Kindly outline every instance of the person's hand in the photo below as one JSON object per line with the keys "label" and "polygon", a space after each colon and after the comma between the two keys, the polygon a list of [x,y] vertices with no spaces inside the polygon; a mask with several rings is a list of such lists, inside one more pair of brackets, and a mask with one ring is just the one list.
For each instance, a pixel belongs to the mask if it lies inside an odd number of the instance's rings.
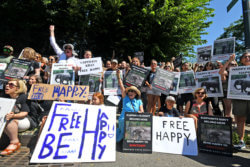
{"label": "person's hand", "polygon": [[235,60],[235,54],[232,54],[229,59],[228,61],[231,62]]}
{"label": "person's hand", "polygon": [[195,63],[195,67],[198,67],[200,65],[197,63]]}
{"label": "person's hand", "polygon": [[52,32],[54,32],[55,26],[54,25],[50,25],[49,30]]}
{"label": "person's hand", "polygon": [[152,85],[150,84],[147,86],[151,89],[152,89]]}
{"label": "person's hand", "polygon": [[177,58],[173,57],[171,58],[171,62],[175,61],[175,59]]}
{"label": "person's hand", "polygon": [[9,120],[13,118],[14,116],[14,112],[9,112],[11,113],[6,114],[6,120]]}
{"label": "person's hand", "polygon": [[120,76],[120,70],[118,69],[116,70],[117,78],[121,77]]}
{"label": "person's hand", "polygon": [[144,113],[144,112],[139,110],[138,113]]}

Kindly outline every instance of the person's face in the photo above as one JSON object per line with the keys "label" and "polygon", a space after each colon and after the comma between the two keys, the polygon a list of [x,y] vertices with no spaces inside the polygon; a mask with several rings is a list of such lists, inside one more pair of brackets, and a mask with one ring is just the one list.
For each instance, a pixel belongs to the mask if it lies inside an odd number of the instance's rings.
{"label": "person's face", "polygon": [[106,63],[106,68],[111,68],[111,63],[112,62],[108,61]]}
{"label": "person's face", "polygon": [[205,91],[203,90],[201,90],[197,92],[196,91],[195,95],[197,99],[202,99],[202,101],[205,97]]}
{"label": "person's face", "polygon": [[49,66],[52,66],[53,63],[55,63],[55,58],[52,56],[50,56],[49,59],[49,64],[48,62]]}
{"label": "person's face", "polygon": [[29,78],[29,84],[31,85],[36,83],[36,79],[35,76],[33,76]]}
{"label": "person's face", "polygon": [[189,69],[189,65],[190,64],[187,63],[183,64],[182,69],[184,71],[190,70]]}
{"label": "person's face", "polygon": [[64,51],[67,57],[71,57],[72,55],[72,49],[69,45],[67,46],[66,46]]}
{"label": "person's face", "polygon": [[157,67],[157,62],[156,61],[152,61],[151,64],[151,69],[156,69]]}
{"label": "person's face", "polygon": [[202,71],[203,71],[204,67],[203,66],[199,66],[199,70]]}
{"label": "person's face", "polygon": [[6,84],[5,89],[5,94],[12,94],[16,92],[18,90],[17,83],[16,81],[10,81]]}
{"label": "person's face", "polygon": [[40,56],[36,55],[35,57],[35,61],[38,62],[40,62]]}
{"label": "person's face", "polygon": [[118,66],[117,63],[113,62],[111,64],[111,68],[114,70],[116,70]]}
{"label": "person's face", "polygon": [[92,98],[92,104],[95,105],[100,105],[100,99],[98,97],[94,96]]}
{"label": "person's face", "polygon": [[171,71],[171,65],[167,63],[164,68],[166,70]]}
{"label": "person's face", "polygon": [[124,69],[125,69],[127,65],[126,62],[123,61],[121,64],[121,68]]}
{"label": "person's face", "polygon": [[174,101],[168,100],[166,102],[167,108],[172,109],[175,103]]}
{"label": "person's face", "polygon": [[248,53],[249,54],[245,54],[241,59],[241,63],[246,66],[249,66],[250,64],[250,54]]}
{"label": "person's face", "polygon": [[92,58],[92,53],[90,51],[86,51],[88,52],[85,52],[84,57],[85,59],[90,58]]}
{"label": "person's face", "polygon": [[137,94],[134,90],[129,90],[128,92],[128,96],[130,99],[134,99]]}
{"label": "person's face", "polygon": [[140,62],[137,58],[133,58],[135,59],[132,59],[132,64],[138,66],[140,66]]}
{"label": "person's face", "polygon": [[11,50],[7,48],[3,48],[3,51],[4,55],[10,55],[11,51]]}
{"label": "person's face", "polygon": [[229,69],[232,67],[237,67],[237,63],[235,61],[231,61],[233,62],[229,63],[228,68]]}
{"label": "person's face", "polygon": [[207,63],[206,69],[208,70],[212,70],[212,64],[210,62],[208,65]]}
{"label": "person's face", "polygon": [[217,69],[221,69],[223,66],[223,65],[221,62],[217,62]]}

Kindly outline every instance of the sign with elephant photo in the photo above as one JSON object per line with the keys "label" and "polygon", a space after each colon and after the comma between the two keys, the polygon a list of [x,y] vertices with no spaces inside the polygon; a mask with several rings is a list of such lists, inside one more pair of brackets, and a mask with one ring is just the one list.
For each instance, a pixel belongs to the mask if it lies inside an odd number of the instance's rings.
{"label": "sign with elephant photo", "polygon": [[181,72],[180,78],[179,89],[179,94],[192,93],[194,92],[196,88],[196,84],[193,70],[189,70],[191,71]]}
{"label": "sign with elephant photo", "polygon": [[219,39],[214,41],[213,50],[213,54],[212,61],[223,60],[228,60],[231,54],[235,53],[235,37],[230,37],[232,38]]}
{"label": "sign with elephant photo", "polygon": [[219,70],[209,70],[211,71],[196,72],[196,79],[197,87],[199,88],[203,88],[205,89],[208,96],[209,97],[223,97],[223,92],[222,88],[221,75],[219,74]]}
{"label": "sign with elephant photo", "polygon": [[82,85],[89,86],[89,95],[93,95],[93,93],[97,92],[101,92],[101,85],[100,80],[102,76],[102,73],[97,73],[97,74],[81,75],[79,78],[79,84]]}
{"label": "sign with elephant photo", "polygon": [[214,154],[220,154],[230,156],[232,156],[232,150],[233,152],[232,145],[232,119],[229,117],[223,117],[209,116],[201,115],[200,117],[199,115],[198,128],[199,150],[203,152],[206,152]]}
{"label": "sign with elephant photo", "polygon": [[174,74],[174,78],[172,84],[170,88],[170,94],[177,95],[178,93],[179,88],[180,76],[180,72],[171,72]]}
{"label": "sign with elephant photo", "polygon": [[52,68],[50,84],[57,84],[70,85],[74,85],[75,79],[75,72],[71,65],[66,64],[54,63],[52,66]]}
{"label": "sign with elephant photo", "polygon": [[26,76],[30,69],[31,63],[31,62],[25,60],[17,59],[12,59],[12,60],[8,66],[4,73],[4,77],[7,79],[14,78],[22,79],[25,75]]}
{"label": "sign with elephant photo", "polygon": [[[104,76],[103,86],[104,90],[104,95],[121,95],[121,92],[118,82],[116,71],[105,71]],[[122,80],[123,78],[122,69],[121,71],[120,69],[120,76]]]}
{"label": "sign with elephant photo", "polygon": [[233,99],[250,100],[250,66],[238,66],[240,67],[236,67],[230,68],[229,76],[228,89],[228,93],[227,98]]}
{"label": "sign with elephant photo", "polygon": [[197,48],[197,62],[200,63],[205,63],[209,61],[211,61],[212,55],[212,45],[208,46]]}
{"label": "sign with elephant photo", "polygon": [[58,85],[40,84],[33,84],[30,90],[29,94],[28,99],[33,100],[71,100],[84,101],[88,100],[89,90],[89,86],[73,85]]}

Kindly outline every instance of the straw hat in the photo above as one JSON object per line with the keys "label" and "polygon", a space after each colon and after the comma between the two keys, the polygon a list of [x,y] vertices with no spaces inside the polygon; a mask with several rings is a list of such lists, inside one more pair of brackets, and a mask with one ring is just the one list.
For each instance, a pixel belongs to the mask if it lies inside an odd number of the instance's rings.
{"label": "straw hat", "polygon": [[132,90],[136,92],[138,96],[141,96],[141,92],[134,86],[131,86],[126,88],[126,92],[127,94],[129,90]]}

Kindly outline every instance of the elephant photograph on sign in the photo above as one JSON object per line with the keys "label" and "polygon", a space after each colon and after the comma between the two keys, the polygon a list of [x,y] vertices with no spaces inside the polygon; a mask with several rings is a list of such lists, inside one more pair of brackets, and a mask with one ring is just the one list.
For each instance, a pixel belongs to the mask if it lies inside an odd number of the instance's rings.
{"label": "elephant photograph on sign", "polygon": [[234,83],[234,87],[236,90],[240,90],[241,93],[250,93],[250,80],[236,80]]}
{"label": "elephant photograph on sign", "polygon": [[229,144],[231,143],[230,138],[231,140],[230,135],[230,131],[228,130],[219,129],[215,128],[206,128],[208,129],[204,129],[202,130],[201,139],[203,141],[205,141],[214,143]]}
{"label": "elephant photograph on sign", "polygon": [[126,121],[125,140],[135,140],[139,141],[146,140],[151,140],[151,123],[149,122],[130,121]]}
{"label": "elephant photograph on sign", "polygon": [[211,81],[205,81],[201,83],[201,87],[204,88],[206,88],[204,89],[208,92],[214,93],[218,93],[221,92],[219,84],[219,82]]}
{"label": "elephant photograph on sign", "polygon": [[56,74],[55,79],[56,83],[61,84],[69,85],[72,84],[73,76],[72,74],[68,73],[58,73],[60,74]]}

